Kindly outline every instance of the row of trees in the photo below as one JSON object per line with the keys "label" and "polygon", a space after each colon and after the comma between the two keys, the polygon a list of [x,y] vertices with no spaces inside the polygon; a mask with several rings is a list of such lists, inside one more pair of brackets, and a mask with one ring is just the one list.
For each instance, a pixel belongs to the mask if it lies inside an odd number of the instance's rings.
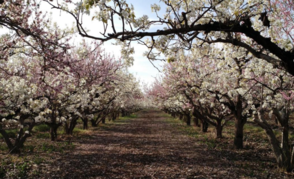
{"label": "row of trees", "polygon": [[[279,0],[237,0],[233,1],[227,0],[182,0],[178,1],[172,0],[163,0],[150,6],[156,17],[150,20],[147,15],[136,17],[134,7],[125,0],[111,0],[105,1],[87,0],[71,9],[71,0],[64,4],[54,3],[47,1],[52,7],[62,10],[70,14],[76,22],[76,26],[80,35],[97,40],[106,41],[113,39],[120,39],[124,48],[123,52],[128,61],[133,61],[131,57],[127,58],[132,51],[131,44],[134,40],[149,48],[145,55],[151,60],[155,60],[164,55],[168,61],[176,61],[166,66],[165,76],[154,85],[154,89],[150,93],[162,99],[167,106],[167,110],[181,111],[189,125],[189,109],[204,124],[203,130],[205,130],[207,123],[216,126],[219,138],[225,122],[230,118],[234,118],[236,126],[234,144],[237,148],[243,148],[243,127],[247,120],[252,119],[267,132],[279,166],[279,167],[290,171],[293,167],[291,160],[288,137],[289,118],[292,108],[292,75],[294,75],[294,46],[293,37],[294,17],[293,13],[294,6],[293,1]],[[101,34],[90,34],[84,30],[83,15],[91,10],[98,10],[93,14],[89,14],[100,23],[104,26]],[[280,145],[266,119],[274,115],[282,127],[282,145]],[[194,57],[189,59],[183,50],[190,50],[189,55],[193,53]]]}
{"label": "row of trees", "polygon": [[[88,129],[88,123],[90,120],[93,126],[97,126],[100,122],[105,123],[106,116],[113,120],[117,118],[121,112],[125,115],[140,108],[138,101],[143,95],[138,87],[138,83],[134,77],[128,73],[124,65],[121,60],[117,60],[100,48],[98,44],[92,44],[82,43],[79,47],[70,49],[64,56],[62,60],[69,64],[64,68],[48,68],[44,65],[44,61],[35,57],[29,58],[19,53],[10,56],[9,61],[1,63],[1,94],[1,103],[0,107],[1,111],[0,132],[4,138],[9,149],[10,153],[19,152],[19,149],[31,133],[34,126],[45,122],[50,128],[50,135],[53,142],[57,137],[57,129],[64,124],[66,134],[72,134],[78,119],[82,119],[84,129]],[[17,138],[11,140],[6,130],[19,127]]]}
{"label": "row of trees", "polygon": [[[249,120],[253,121],[265,130],[279,166],[287,170],[292,170],[293,154],[290,153],[292,145],[290,148],[289,133],[289,116],[293,112],[294,82],[293,76],[283,70],[274,68],[272,64],[260,59],[257,59],[245,50],[229,45],[212,47],[203,54],[203,49],[194,49],[189,55],[179,51],[177,60],[166,65],[163,71],[163,76],[155,82],[148,92],[162,109],[174,116],[178,116],[186,121],[187,125],[190,125],[192,116],[196,125],[201,122],[203,131],[207,130],[207,123],[215,127],[216,137],[221,138],[223,128],[229,120],[234,119],[235,123],[235,129],[234,146],[239,149],[243,147],[243,128],[245,123]],[[277,138],[278,132],[274,131],[271,124],[275,123],[274,118],[279,122],[282,141]],[[230,49],[231,53],[223,53],[224,49]]]}
{"label": "row of trees", "polygon": [[[39,9],[39,4],[35,1],[1,1],[1,25],[9,30],[0,37],[1,42],[0,61],[0,134],[2,135],[10,153],[17,153],[31,134],[34,126],[44,123],[50,126],[50,135],[53,142],[57,137],[57,129],[63,125],[67,134],[72,134],[78,119],[82,119],[84,130],[88,128],[89,120],[93,126],[97,126],[100,122],[104,123],[107,117],[113,120],[117,118],[120,113],[126,115],[140,108],[139,100],[143,97],[142,93],[139,88],[139,83],[127,70],[126,66],[121,59],[117,59],[112,55],[107,53],[101,48],[99,43],[91,43],[84,41],[74,47],[70,44],[74,31],[71,29],[59,29],[57,25],[53,24]],[[18,130],[15,138],[11,138],[6,131],[16,127]]]}

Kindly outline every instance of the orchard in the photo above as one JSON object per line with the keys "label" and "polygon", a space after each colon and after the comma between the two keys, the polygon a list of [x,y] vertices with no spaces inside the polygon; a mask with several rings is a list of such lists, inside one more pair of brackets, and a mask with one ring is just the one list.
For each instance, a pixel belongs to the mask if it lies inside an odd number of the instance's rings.
{"label": "orchard", "polygon": [[[46,0],[1,0],[0,5],[0,26],[4,29],[0,37],[0,131],[1,137],[0,145],[6,145],[8,155],[21,154],[28,138],[33,136],[35,126],[46,125],[50,129],[48,141],[59,141],[59,132],[63,127],[64,135],[73,136],[76,126],[81,125],[83,130],[98,129],[108,121],[115,121],[121,117],[130,116],[141,110],[160,109],[174,118],[178,118],[188,126],[193,126],[203,134],[213,130],[216,140],[226,140],[222,134],[231,122],[234,126],[233,141],[230,145],[237,151],[245,150],[244,138],[245,140],[244,126],[249,123],[255,125],[264,130],[278,169],[283,172],[292,172],[294,165],[294,144],[291,137],[293,133],[294,87],[294,2],[286,0],[198,0],[161,0],[150,5],[153,17],[149,19],[148,15],[137,16],[135,7],[127,0],[85,0],[81,1],[67,0],[56,1]],[[156,77],[153,83],[144,86],[128,69],[134,62],[134,45],[146,46],[144,56],[152,63],[158,61],[164,62],[160,75]],[[42,11],[43,4],[68,16],[74,21],[74,27],[60,28],[48,13]],[[107,42],[112,42],[121,47],[120,57],[116,57],[101,46]],[[87,30],[86,19],[101,28],[95,32]],[[82,39],[75,43],[76,34]],[[15,130],[15,135],[11,136],[11,130]]]}

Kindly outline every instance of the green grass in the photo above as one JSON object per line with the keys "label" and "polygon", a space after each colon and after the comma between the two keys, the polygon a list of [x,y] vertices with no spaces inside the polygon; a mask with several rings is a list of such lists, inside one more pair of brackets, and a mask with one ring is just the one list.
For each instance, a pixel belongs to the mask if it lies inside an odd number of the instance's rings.
{"label": "green grass", "polygon": [[55,143],[54,145],[52,144],[43,143],[41,147],[41,151],[49,153],[56,152],[64,153],[63,152],[65,151],[63,150],[72,149],[75,147],[74,144],[73,144],[70,142],[60,142],[62,143],[57,143],[57,146]]}
{"label": "green grass", "polygon": [[195,130],[196,129],[192,126],[187,126],[185,122],[178,119],[173,118],[169,116],[170,117],[165,120],[170,124],[175,127],[178,127],[179,130],[183,132],[187,135],[192,137],[199,138],[197,137],[202,134],[199,134],[199,131]]}
{"label": "green grass", "polygon": [[204,144],[206,144],[208,148],[209,149],[213,149],[217,147],[217,145],[216,140],[212,139],[209,139],[207,137],[203,143]]}
{"label": "green grass", "polygon": [[37,146],[31,145],[25,145],[23,149],[24,151],[29,152],[34,152],[34,151],[36,147]]}
{"label": "green grass", "polygon": [[45,152],[50,152],[48,153],[55,151],[57,151],[57,148],[53,145],[48,144],[44,143],[41,148],[42,151]]}
{"label": "green grass", "polygon": [[37,157],[33,158],[32,162],[38,165],[44,162],[45,160],[46,159],[39,157],[41,156],[35,156]]}
{"label": "green grass", "polygon": [[[216,138],[215,130],[214,126],[209,126],[208,132],[203,133],[200,127],[191,126],[187,126],[185,122],[181,120],[173,118],[170,116],[166,118],[166,121],[176,128],[181,131],[186,135],[192,137],[196,139],[201,143],[207,146],[208,149],[214,149],[214,148],[222,150],[223,149],[230,149],[234,147],[233,144],[235,129],[235,125],[234,121],[228,121],[222,132],[223,138],[219,139]],[[249,123],[244,124],[244,148],[250,148],[261,147],[261,146],[265,147],[269,147],[268,139],[266,133],[262,128],[255,124]],[[273,130],[279,140],[281,132],[277,130]],[[290,133],[289,137],[292,141],[294,138],[294,133]]]}
{"label": "green grass", "polygon": [[50,135],[48,131],[47,133],[39,133],[35,134],[36,138],[39,139],[50,139]]}
{"label": "green grass", "polygon": [[85,129],[77,128],[78,127],[74,128],[73,133],[80,133],[78,134],[85,132]]}
{"label": "green grass", "polygon": [[3,143],[3,144],[0,145],[0,151],[7,152],[8,150],[8,149],[7,145]]}
{"label": "green grass", "polygon": [[166,121],[174,127],[176,128],[184,134],[197,140],[202,144],[207,146],[208,149],[216,149],[214,148],[222,149],[223,147],[218,139],[215,139],[215,131],[213,127],[211,126],[209,126],[209,128],[210,132],[206,132],[204,133],[202,132],[200,127],[196,127],[192,125],[191,126],[187,126],[185,122],[181,120],[173,118],[169,116],[169,118],[166,118]]}
{"label": "green grass", "polygon": [[172,116],[166,113],[160,113],[160,117],[170,117]]}
{"label": "green grass", "polygon": [[29,163],[25,162],[17,165],[16,166],[15,168],[18,170],[18,175],[16,175],[20,178],[27,178],[27,172],[29,168]]}
{"label": "green grass", "polygon": [[[119,117],[118,121],[119,120],[126,120],[134,118],[137,118],[137,115],[133,113],[134,114],[128,115],[130,116]],[[116,121],[116,120],[115,119],[115,121]]]}
{"label": "green grass", "polygon": [[244,126],[244,131],[250,131],[256,133],[261,134],[265,133],[263,129],[261,127],[254,125],[250,123],[246,123]]}
{"label": "green grass", "polygon": [[48,125],[44,124],[42,124],[34,126],[33,130],[31,131],[36,132],[49,132],[50,131],[50,127]]}
{"label": "green grass", "polygon": [[130,120],[137,118],[139,116],[135,113],[130,114],[132,115],[124,116],[125,117],[120,116],[120,117],[113,121],[106,120],[105,124],[100,123],[98,127],[91,128],[91,130],[95,131],[100,130],[109,130],[112,125],[123,124],[127,123]]}

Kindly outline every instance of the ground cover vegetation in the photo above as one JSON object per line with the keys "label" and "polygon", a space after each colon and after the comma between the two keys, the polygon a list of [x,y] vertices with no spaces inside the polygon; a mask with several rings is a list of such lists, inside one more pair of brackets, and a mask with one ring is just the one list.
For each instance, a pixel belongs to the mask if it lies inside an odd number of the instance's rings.
{"label": "ground cover vegetation", "polygon": [[[61,178],[64,173],[74,173],[80,168],[82,172],[83,161],[76,165],[72,166],[72,170],[64,169],[61,167],[70,163],[70,156],[74,156],[74,151],[81,151],[80,147],[84,141],[96,139],[95,138],[96,133],[101,133],[104,131],[109,131],[113,125],[123,123],[128,120],[135,118],[136,117],[133,113],[132,115],[121,117],[123,116],[118,117],[115,121],[111,121],[111,115],[107,120],[108,122],[104,124],[100,123],[99,127],[95,126],[89,126],[88,129],[84,129],[82,120],[79,120],[71,135],[67,135],[65,130],[61,127],[57,130],[58,137],[55,142],[50,140],[50,126],[43,124],[37,125],[33,128],[31,136],[27,139],[23,148],[21,148],[21,152],[16,155],[7,155],[8,147],[1,143],[0,154],[1,163],[0,170],[0,178]],[[15,135],[14,131],[10,132],[11,138]],[[1,135],[0,140],[3,141],[3,137]]]}
{"label": "ground cover vegetation", "polygon": [[244,150],[237,150],[233,149],[234,129],[234,121],[229,121],[223,131],[223,138],[215,138],[215,129],[209,126],[207,132],[203,133],[194,126],[187,126],[183,120],[177,120],[169,115],[157,109],[145,109],[129,116],[121,117],[117,120],[108,122],[104,124],[99,124],[99,128],[91,126],[87,129],[83,129],[83,123],[79,122],[70,140],[61,127],[58,131],[59,137],[57,141],[49,141],[48,126],[44,125],[34,128],[34,134],[27,140],[25,148],[20,155],[6,155],[6,148],[0,151],[2,177],[6,178],[118,178],[130,178],[134,177],[143,178],[229,178],[293,178],[293,173],[280,172],[276,167],[274,155],[271,151],[265,132],[257,125],[253,123],[245,123],[244,128]]}
{"label": "ground cover vegetation", "polygon": [[[52,8],[61,10],[71,15],[76,22],[76,29],[81,36],[96,40],[92,43],[82,41],[79,46],[74,47],[70,43],[74,29],[60,29],[39,9],[41,1],[0,0],[1,10],[0,26],[10,31],[1,36],[0,106],[1,112],[0,132],[9,153],[19,153],[25,142],[36,126],[46,124],[50,129],[50,137],[52,141],[57,140],[58,128],[63,125],[67,134],[72,134],[79,119],[83,122],[83,128],[87,130],[89,120],[94,127],[105,121],[107,115],[114,119],[121,113],[125,115],[146,105],[151,104],[185,121],[187,125],[191,125],[191,121],[202,126],[202,131],[206,132],[209,126],[215,128],[217,138],[222,138],[227,124],[233,121],[235,126],[233,145],[237,149],[244,149],[244,125],[249,122],[254,123],[266,132],[267,137],[278,166],[283,171],[292,171],[294,164],[293,144],[289,137],[293,128],[291,121],[294,93],[293,89],[294,61],[293,41],[294,5],[292,1],[282,0],[238,0],[234,1],[222,0],[203,0],[199,1],[187,0],[164,0],[150,6],[158,18],[151,20],[146,16],[136,17],[134,7],[125,0],[88,0],[77,2],[69,0],[59,1],[46,1]],[[162,76],[158,78],[152,86],[145,89],[146,97],[140,90],[138,82],[126,71],[126,66],[132,63],[134,50],[130,44],[134,41],[146,46],[150,49],[144,54],[151,60],[158,60],[163,54],[167,63],[164,67]],[[118,45],[122,46],[122,56],[126,61],[114,58],[111,54],[106,54],[99,46],[100,42],[116,39]],[[102,24],[101,33],[90,34],[84,29],[83,18],[90,18],[95,22]]]}

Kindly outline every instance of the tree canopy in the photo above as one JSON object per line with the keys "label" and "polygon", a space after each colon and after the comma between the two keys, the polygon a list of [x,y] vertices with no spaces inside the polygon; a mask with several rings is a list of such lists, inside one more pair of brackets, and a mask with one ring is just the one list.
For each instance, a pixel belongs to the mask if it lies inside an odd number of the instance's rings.
{"label": "tree canopy", "polygon": [[[276,67],[281,67],[293,75],[294,74],[293,29],[293,12],[294,5],[292,1],[278,0],[237,0],[233,1],[225,0],[203,0],[199,1],[187,0],[160,0],[158,4],[150,4],[151,9],[156,15],[158,19],[149,19],[147,15],[140,17],[136,16],[134,7],[128,1],[122,0],[88,0],[78,3],[68,0],[63,3],[57,3],[46,1],[54,8],[61,9],[72,15],[76,22],[76,26],[80,35],[97,40],[106,41],[113,39],[123,41],[123,45],[131,50],[130,46],[130,42],[135,41],[147,46],[149,50],[145,55],[150,59],[155,60],[161,53],[168,58],[172,58],[177,53],[179,49],[191,49],[192,47],[203,48],[208,48],[206,44],[221,43],[228,43],[238,47],[244,48],[256,57],[263,59],[271,63]],[[92,21],[103,24],[103,29],[98,29],[98,33],[90,34],[86,31],[83,22],[83,18],[92,18]],[[75,5],[74,8],[70,8],[71,3]],[[85,16],[86,13],[92,17]],[[130,54],[125,49],[125,53]]]}

